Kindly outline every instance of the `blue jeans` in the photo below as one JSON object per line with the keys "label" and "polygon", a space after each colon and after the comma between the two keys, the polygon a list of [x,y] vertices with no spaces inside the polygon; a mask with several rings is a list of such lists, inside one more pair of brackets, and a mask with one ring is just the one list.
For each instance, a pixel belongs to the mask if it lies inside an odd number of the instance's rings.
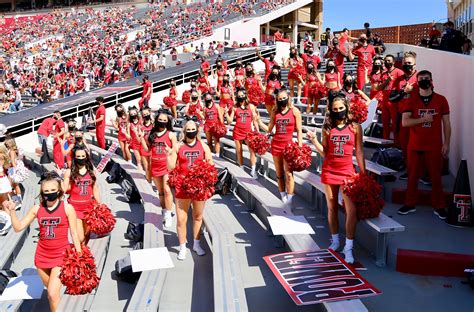
{"label": "blue jeans", "polygon": [[16,112],[20,110],[21,100],[17,100],[19,101],[16,101],[10,105],[9,110],[11,112]]}

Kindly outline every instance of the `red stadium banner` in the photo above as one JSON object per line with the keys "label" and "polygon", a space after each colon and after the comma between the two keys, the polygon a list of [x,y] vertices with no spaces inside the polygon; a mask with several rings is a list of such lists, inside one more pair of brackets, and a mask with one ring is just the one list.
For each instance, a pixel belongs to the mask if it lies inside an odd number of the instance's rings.
{"label": "red stadium banner", "polygon": [[330,250],[318,250],[316,251],[303,251],[291,252],[267,256],[264,259],[279,281],[293,300],[298,305],[304,305],[317,304],[325,302],[351,299],[355,299],[382,294],[379,290],[374,287],[363,278],[336,253]]}

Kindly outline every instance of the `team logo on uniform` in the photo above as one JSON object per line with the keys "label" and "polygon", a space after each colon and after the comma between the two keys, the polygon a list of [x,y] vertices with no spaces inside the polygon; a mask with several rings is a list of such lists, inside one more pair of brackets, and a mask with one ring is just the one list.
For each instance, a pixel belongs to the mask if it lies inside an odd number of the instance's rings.
{"label": "team logo on uniform", "polygon": [[[434,109],[418,109],[418,114],[421,118],[422,117],[427,114],[432,115],[436,113],[436,110]],[[422,128],[431,128],[432,123],[430,122],[426,122],[422,124]]]}
{"label": "team logo on uniform", "polygon": [[82,196],[89,196],[87,188],[92,184],[91,181],[92,180],[80,180],[75,182],[80,191],[79,195]]}
{"label": "team logo on uniform", "polygon": [[363,56],[363,60],[367,61],[369,58],[369,52],[361,52],[362,56]]}
{"label": "team logo on uniform", "polygon": [[212,120],[213,120],[215,115],[215,111],[213,110],[206,110],[207,119]]}
{"label": "team logo on uniform", "polygon": [[334,148],[334,154],[340,156],[344,156],[344,144],[345,144],[350,140],[350,136],[349,134],[345,134],[343,135],[334,135],[331,137],[331,141],[332,141],[335,147]]}
{"label": "team logo on uniform", "polygon": [[458,222],[463,223],[470,223],[470,216],[471,218],[469,211],[471,208],[472,202],[471,197],[470,195],[458,194],[454,194],[454,200],[453,200],[455,204],[457,209],[460,209],[460,212],[458,216]]}
{"label": "team logo on uniform", "polygon": [[251,115],[247,112],[241,112],[237,115],[239,115],[241,123],[246,123],[247,118]]}
{"label": "team logo on uniform", "polygon": [[61,218],[59,217],[44,217],[40,219],[40,224],[45,227],[46,231],[45,232],[44,239],[54,239],[55,237],[54,228],[58,226],[61,222]]}
{"label": "team logo on uniform", "polygon": [[200,156],[200,152],[198,151],[184,151],[184,155],[188,160],[189,161],[188,164],[189,167],[193,165],[194,161]]}
{"label": "team logo on uniform", "polygon": [[161,142],[161,141],[159,142],[154,142],[153,145],[155,149],[155,153],[158,155],[160,155],[164,153],[166,145],[165,142]]}
{"label": "team logo on uniform", "polygon": [[290,121],[289,119],[279,119],[275,121],[277,126],[278,132],[283,133],[287,133],[286,128]]}

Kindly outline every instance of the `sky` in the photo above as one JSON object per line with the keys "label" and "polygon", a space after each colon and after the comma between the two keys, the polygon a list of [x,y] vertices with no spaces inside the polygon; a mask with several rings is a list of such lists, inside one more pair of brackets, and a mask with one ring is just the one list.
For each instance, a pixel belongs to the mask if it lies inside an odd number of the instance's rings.
{"label": "sky", "polygon": [[369,22],[371,28],[432,22],[442,20],[441,22],[446,21],[447,17],[447,8],[445,0],[324,0],[323,5],[323,28],[329,27],[334,31],[342,30],[342,28],[357,29],[363,28],[364,22]]}

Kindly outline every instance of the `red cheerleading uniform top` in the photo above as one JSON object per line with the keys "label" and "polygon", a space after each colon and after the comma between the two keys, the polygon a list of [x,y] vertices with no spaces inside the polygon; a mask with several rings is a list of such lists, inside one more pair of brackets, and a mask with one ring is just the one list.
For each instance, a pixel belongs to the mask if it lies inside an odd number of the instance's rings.
{"label": "red cheerleading uniform top", "polygon": [[[236,80],[234,82],[235,87],[244,87],[244,79],[242,79],[245,76],[245,69],[241,68],[242,69],[235,69],[234,72],[236,79]],[[241,79],[241,80],[239,80],[236,78],[240,77]]]}
{"label": "red cheerleading uniform top", "polygon": [[[336,72],[332,73],[325,73],[325,81],[326,83],[331,82],[337,82],[339,81],[338,77],[338,73]],[[338,90],[338,88],[336,87],[334,88],[330,88],[330,90]]]}
{"label": "red cheerleading uniform top", "polygon": [[[370,82],[372,86],[375,84],[376,84],[380,85],[382,82],[383,74],[381,71],[380,73],[372,75],[370,78]],[[382,98],[382,94],[381,90],[377,91],[372,88],[371,89],[370,94],[370,98],[372,99],[377,97],[377,99],[381,99]]]}
{"label": "red cheerleading uniform top", "polygon": [[171,140],[169,136],[170,131],[166,131],[160,136],[156,135],[151,143],[150,149],[151,151],[151,175],[154,177],[159,177],[168,174],[167,163],[167,158],[166,147],[172,148],[172,144]]}
{"label": "red cheerleading uniform top", "polygon": [[369,44],[365,47],[361,46],[356,47],[353,51],[353,54],[358,57],[358,69],[362,69],[367,68],[370,70],[372,67],[372,60],[373,58],[376,54],[376,52],[373,45]]}
{"label": "red cheerleading uniform top", "polygon": [[230,87],[226,87],[222,86],[220,88],[221,97],[223,97],[223,95],[228,95],[230,98],[231,94]]}
{"label": "red cheerleading uniform top", "polygon": [[118,140],[121,141],[126,141],[127,139],[125,135],[127,127],[128,121],[126,116],[124,113],[124,116],[120,117],[119,116],[118,127]]}
{"label": "red cheerleading uniform top", "polygon": [[327,149],[323,164],[321,178],[322,183],[333,185],[342,185],[345,179],[352,176],[355,172],[353,164],[353,151],[355,146],[356,136],[355,132],[352,126],[347,124],[341,128],[336,127],[330,130],[327,140]]}
{"label": "red cheerleading uniform top", "polygon": [[74,181],[71,177],[71,188],[69,192],[70,196],[68,199],[68,201],[75,209],[78,215],[78,219],[82,219],[82,214],[88,207],[92,199],[93,195],[93,186],[94,182],[88,171],[85,175],[79,175]]}
{"label": "red cheerleading uniform top", "polygon": [[309,88],[314,88],[319,86],[319,81],[316,75],[314,74],[308,74],[307,79],[308,84],[309,82]]}
{"label": "red cheerleading uniform top", "polygon": [[247,77],[245,80],[245,86],[247,89],[254,85],[258,85],[258,80],[254,77]]}
{"label": "red cheerleading uniform top", "polygon": [[281,88],[281,84],[279,80],[269,80],[267,83],[266,87],[265,94],[273,96],[273,93],[275,89],[279,89]]}
{"label": "red cheerleading uniform top", "polygon": [[[141,130],[142,130],[144,134],[144,138],[145,142],[148,142],[149,135],[153,127],[153,123],[151,121],[149,125],[142,124],[141,126]],[[146,151],[140,141],[140,155],[146,157],[150,157],[151,155],[151,151]]]}
{"label": "red cheerleading uniform top", "polygon": [[210,108],[206,107],[204,107],[204,112],[205,124],[204,129],[205,127],[205,132],[209,131],[209,129],[210,125],[211,125],[219,120],[218,109],[215,103],[214,102]]}
{"label": "red cheerleading uniform top", "polygon": [[204,77],[199,77],[197,80],[197,81],[200,85],[204,85],[207,86],[207,79],[204,75]]}
{"label": "red cheerleading uniform top", "polygon": [[173,98],[176,98],[177,96],[177,94],[176,87],[171,87],[173,88],[170,88],[169,92],[169,96]]}
{"label": "red cheerleading uniform top", "polygon": [[68,235],[69,225],[68,219],[65,210],[65,205],[63,201],[60,201],[57,205],[57,207],[51,210],[41,205],[40,206],[37,212],[37,217],[39,228],[39,238],[35,256],[35,266],[43,269],[61,266],[63,262],[63,252],[69,245]]}
{"label": "red cheerleading uniform top", "polygon": [[247,107],[243,107],[239,106],[235,108],[235,119],[236,121],[233,132],[233,136],[234,140],[242,140],[246,139],[248,133],[251,132],[252,128],[253,114],[251,109],[249,105]]}
{"label": "red cheerleading uniform top", "polygon": [[412,118],[420,118],[427,114],[433,115],[433,121],[428,123],[419,124],[409,128],[410,132],[408,147],[409,150],[420,151],[441,151],[442,145],[442,117],[450,113],[449,105],[447,99],[441,95],[433,92],[431,99],[424,102],[422,98],[417,94],[412,97],[407,108],[404,112],[412,112]]}
{"label": "red cheerleading uniform top", "polygon": [[131,149],[140,151],[139,150],[141,149],[141,140],[140,142],[137,138],[138,131],[140,127],[141,129],[141,125],[139,121],[135,122],[137,123],[130,123],[130,133],[131,139],[130,141]]}
{"label": "red cheerleading uniform top", "polygon": [[290,109],[285,113],[276,113],[275,118],[275,133],[273,136],[272,143],[276,143],[282,145],[282,144],[286,145],[292,141],[293,133],[295,130],[296,123],[294,113],[292,108],[288,108]]}
{"label": "red cheerleading uniform top", "polygon": [[194,145],[189,145],[185,143],[181,146],[178,152],[178,164],[179,170],[183,172],[187,172],[196,161],[203,160],[205,155],[204,149],[201,142],[198,140],[196,140]]}

